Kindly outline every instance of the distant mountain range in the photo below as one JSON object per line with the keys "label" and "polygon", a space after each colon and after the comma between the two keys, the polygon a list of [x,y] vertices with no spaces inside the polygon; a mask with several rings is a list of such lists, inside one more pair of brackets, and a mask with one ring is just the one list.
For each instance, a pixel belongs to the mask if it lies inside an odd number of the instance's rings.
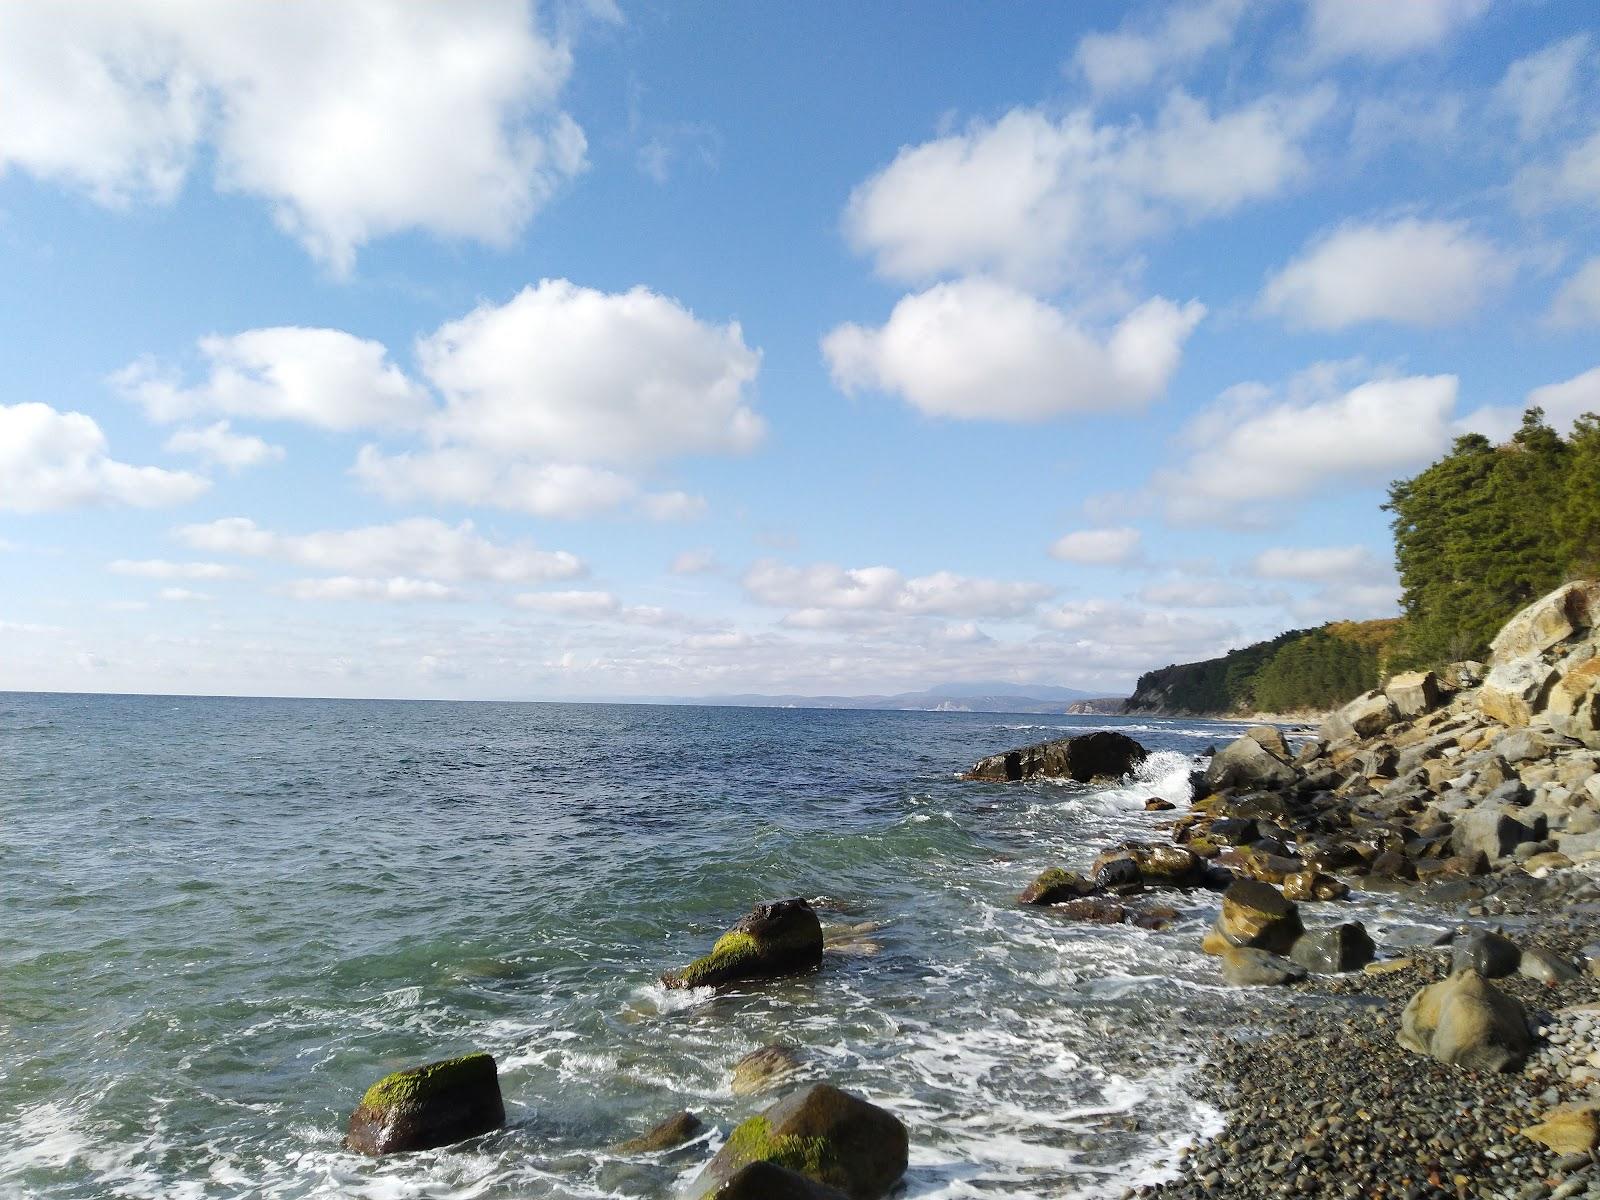
{"label": "distant mountain range", "polygon": [[730,706],[922,711],[959,711],[1034,714],[1063,714],[1088,701],[1104,699],[1091,692],[1060,686],[998,682],[949,683],[920,691],[889,695],[831,696],[742,694],[680,699],[670,702]]}

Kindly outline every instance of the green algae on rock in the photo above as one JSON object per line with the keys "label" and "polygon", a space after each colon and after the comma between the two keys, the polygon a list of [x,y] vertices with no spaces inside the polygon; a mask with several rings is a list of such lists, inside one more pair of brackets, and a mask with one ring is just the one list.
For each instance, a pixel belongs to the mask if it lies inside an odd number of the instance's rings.
{"label": "green algae on rock", "polygon": [[368,1089],[349,1120],[345,1141],[346,1147],[361,1154],[382,1155],[444,1146],[500,1128],[506,1120],[494,1057],[484,1052],[448,1059],[387,1075]]}
{"label": "green algae on rock", "polygon": [[711,952],[679,970],[665,972],[660,981],[669,988],[715,987],[747,979],[769,978],[812,971],[820,965],[823,952],[823,937],[820,921],[805,898],[792,898],[758,906],[714,942]]}
{"label": "green algae on rock", "polygon": [[818,1084],[790,1095],[736,1127],[721,1150],[696,1180],[689,1194],[698,1197],[713,1197],[747,1165],[762,1161],[842,1192],[855,1200],[877,1200],[888,1193],[904,1174],[908,1161],[908,1137],[904,1126],[893,1114],[861,1098],[827,1084]]}

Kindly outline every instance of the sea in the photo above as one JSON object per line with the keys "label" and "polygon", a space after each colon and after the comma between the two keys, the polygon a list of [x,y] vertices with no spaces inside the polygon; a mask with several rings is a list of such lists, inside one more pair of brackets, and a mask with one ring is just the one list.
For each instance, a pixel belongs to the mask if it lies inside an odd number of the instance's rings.
{"label": "sea", "polygon": [[[1187,801],[1190,771],[1241,727],[1203,720],[711,707],[0,694],[0,1196],[11,1198],[662,1198],[679,1196],[735,1124],[774,1098],[733,1094],[729,1068],[750,1049],[782,1041],[805,1059],[798,1081],[826,1080],[893,1110],[910,1130],[904,1198],[1100,1197],[1171,1174],[1183,1148],[1222,1126],[1195,1090],[1217,1036],[1249,1036],[1303,996],[1228,991],[1198,947],[1217,897],[1173,892],[1182,919],[1167,931],[1079,923],[1015,904],[1015,894],[1047,865],[1083,868],[1105,845],[1160,834],[1147,797]],[[509,1120],[506,1129],[448,1149],[368,1160],[341,1148],[345,1121],[364,1088],[389,1071],[473,1050],[496,1056]],[[664,990],[659,973],[692,960],[755,903],[808,896],[831,937],[818,973],[719,992]],[[1111,786],[964,783],[957,775],[984,753],[1101,728],[1121,729],[1151,750],[1139,777]],[[705,1135],[673,1153],[630,1158],[611,1148],[681,1108],[704,1118]],[[1376,908],[1368,922],[1413,928],[1414,916]]]}

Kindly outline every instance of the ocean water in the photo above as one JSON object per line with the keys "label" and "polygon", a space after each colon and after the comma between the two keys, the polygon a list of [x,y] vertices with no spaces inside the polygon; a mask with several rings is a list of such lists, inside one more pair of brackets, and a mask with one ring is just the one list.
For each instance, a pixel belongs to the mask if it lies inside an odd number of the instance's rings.
{"label": "ocean water", "polygon": [[[804,1049],[809,1071],[894,1109],[911,1131],[906,1197],[1105,1196],[1169,1170],[1180,1147],[1219,1124],[1189,1093],[1213,1032],[1250,1024],[1272,997],[1229,995],[1197,947],[1215,898],[1180,895],[1185,920],[1168,932],[1086,925],[1013,905],[1014,894],[1045,865],[1085,866],[1098,847],[1155,829],[1146,796],[1184,797],[1195,754],[1237,732],[1222,722],[684,707],[0,695],[0,1195],[11,1197],[561,1197],[670,1197],[689,1180],[735,1122],[771,1100],[731,1094],[728,1068],[744,1052],[778,1039]],[[343,1122],[365,1086],[389,1070],[473,1049],[498,1057],[508,1129],[450,1149],[369,1161],[341,1150]],[[662,990],[657,975],[694,957],[755,902],[810,896],[836,940],[817,975],[718,994]],[[954,775],[984,752],[1101,727],[1121,727],[1154,751],[1140,779],[1115,788],[961,783]],[[701,1113],[710,1128],[702,1142],[667,1156],[625,1159],[607,1149],[681,1107]]]}

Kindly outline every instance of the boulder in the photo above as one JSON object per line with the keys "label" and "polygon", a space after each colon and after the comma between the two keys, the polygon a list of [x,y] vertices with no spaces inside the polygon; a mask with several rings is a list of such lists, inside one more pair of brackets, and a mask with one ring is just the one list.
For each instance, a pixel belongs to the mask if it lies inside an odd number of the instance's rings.
{"label": "boulder", "polygon": [[1440,701],[1441,690],[1438,678],[1431,670],[1399,674],[1391,677],[1385,686],[1384,693],[1401,717],[1415,717],[1431,711]]}
{"label": "boulder", "polygon": [[1164,844],[1127,843],[1122,846],[1101,852],[1092,862],[1090,872],[1099,886],[1108,888],[1136,884],[1155,886],[1186,887],[1196,885],[1204,873],[1204,865],[1196,854],[1184,847]]}
{"label": "boulder", "polygon": [[1285,898],[1294,901],[1330,901],[1345,898],[1349,893],[1349,887],[1338,879],[1313,869],[1304,869],[1286,875],[1282,882],[1282,890]]}
{"label": "boulder", "polygon": [[1017,897],[1018,904],[1028,906],[1044,906],[1058,904],[1090,894],[1094,889],[1094,885],[1076,873],[1059,868],[1047,868]]}
{"label": "boulder", "polygon": [[704,1124],[698,1116],[685,1109],[669,1116],[645,1133],[623,1142],[615,1148],[617,1153],[625,1155],[656,1153],[676,1148],[693,1140],[704,1131]]}
{"label": "boulder", "polygon": [[1085,898],[1070,901],[1051,907],[1052,915],[1072,920],[1098,924],[1121,924],[1128,918],[1128,911],[1123,905],[1105,898]]}
{"label": "boulder", "polygon": [[740,1168],[709,1196],[708,1200],[848,1200],[845,1193],[810,1179],[803,1175],[765,1161],[757,1161]]}
{"label": "boulder", "polygon": [[769,1163],[841,1192],[856,1200],[876,1200],[889,1192],[905,1173],[908,1159],[908,1139],[905,1127],[893,1114],[861,1098],[821,1082],[790,1095],[735,1128],[721,1149],[695,1181],[690,1194],[697,1197],[719,1195],[717,1189],[732,1181],[740,1169],[756,1161]]}
{"label": "boulder", "polygon": [[1259,948],[1278,954],[1286,954],[1303,931],[1297,907],[1271,885],[1255,880],[1238,880],[1224,892],[1217,930],[1228,943],[1234,946]]}
{"label": "boulder", "polygon": [[1284,957],[1251,947],[1227,947],[1220,956],[1224,981],[1233,987],[1275,986],[1299,981],[1306,977],[1307,971],[1305,967]]}
{"label": "boulder", "polygon": [[1129,774],[1147,758],[1147,751],[1135,740],[1114,731],[1101,731],[1079,736],[1040,743],[980,759],[966,776],[970,780],[993,781],[1015,781],[1033,778],[1070,778],[1082,784],[1101,779],[1116,780]]}
{"label": "boulder", "polygon": [[1291,752],[1282,731],[1276,726],[1263,724],[1249,727],[1243,735],[1256,741],[1273,756],[1286,763],[1291,761]]}
{"label": "boulder", "polygon": [[822,961],[823,936],[819,919],[805,899],[795,898],[757,906],[716,941],[710,952],[684,968],[664,974],[661,982],[669,988],[715,987],[739,981],[795,974],[816,969]]}
{"label": "boulder", "polygon": [[1144,803],[1144,812],[1162,812],[1175,810],[1177,805],[1160,797],[1149,797]]}
{"label": "boulder", "polygon": [[801,1055],[792,1047],[779,1043],[772,1043],[747,1053],[734,1063],[731,1073],[731,1089],[734,1095],[747,1095],[773,1089],[784,1082],[804,1065]]}
{"label": "boulder", "polygon": [[1245,736],[1237,739],[1213,757],[1203,776],[1204,786],[1212,790],[1231,788],[1246,789],[1288,787],[1296,778],[1294,769],[1284,760],[1274,755],[1255,737]]}
{"label": "boulder", "polygon": [[1458,814],[1453,825],[1451,847],[1456,855],[1470,858],[1481,853],[1491,864],[1510,855],[1517,846],[1527,842],[1543,841],[1548,833],[1546,818],[1538,814],[1528,814],[1528,824],[1512,815],[1512,809],[1502,803],[1486,803]]}
{"label": "boulder", "polygon": [[1491,643],[1490,666],[1535,657],[1584,630],[1591,628],[1600,618],[1600,583],[1590,582],[1566,583],[1527,606],[1506,622]]}
{"label": "boulder", "polygon": [[1532,1042],[1523,1005],[1472,970],[1466,970],[1423,988],[1413,995],[1403,1012],[1398,1042],[1402,1047],[1466,1069],[1494,1071],[1518,1070],[1526,1059]]}
{"label": "boulder", "polygon": [[1372,691],[1358,697],[1330,716],[1324,724],[1321,733],[1327,741],[1334,742],[1350,737],[1363,738],[1372,737],[1388,729],[1398,718],[1398,712],[1388,697],[1382,691]]}
{"label": "boulder", "polygon": [[1581,977],[1579,971],[1567,960],[1549,951],[1534,947],[1522,951],[1517,968],[1519,974],[1545,984],[1555,984],[1575,981]]}
{"label": "boulder", "polygon": [[1556,670],[1537,659],[1515,659],[1495,667],[1489,672],[1478,694],[1478,705],[1484,715],[1509,726],[1525,726],[1544,707],[1556,678]]}
{"label": "boulder", "polygon": [[1375,958],[1375,944],[1361,922],[1346,922],[1332,927],[1305,933],[1295,941],[1289,957],[1308,971],[1319,974],[1335,974],[1362,969]]}
{"label": "boulder", "polygon": [[1546,1112],[1540,1121],[1519,1131],[1522,1136],[1541,1144],[1557,1154],[1587,1155],[1600,1148],[1600,1106],[1591,1101],[1559,1106]]}
{"label": "boulder", "polygon": [[368,1089],[350,1117],[345,1138],[345,1147],[360,1154],[379,1155],[427,1149],[447,1145],[501,1128],[506,1120],[494,1057],[485,1053],[475,1053],[386,1075]]}

